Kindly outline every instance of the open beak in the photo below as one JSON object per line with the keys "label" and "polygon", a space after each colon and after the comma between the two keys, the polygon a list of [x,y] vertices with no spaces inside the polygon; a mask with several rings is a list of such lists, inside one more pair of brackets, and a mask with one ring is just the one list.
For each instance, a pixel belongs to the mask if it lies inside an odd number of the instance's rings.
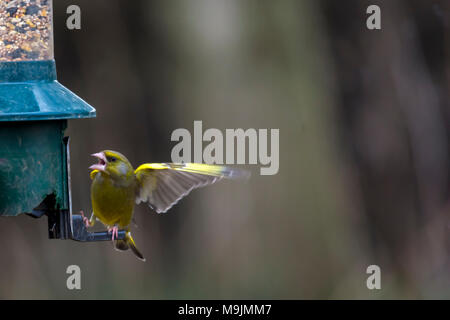
{"label": "open beak", "polygon": [[107,160],[105,156],[104,152],[99,152],[97,153],[91,154],[91,156],[95,157],[98,159],[98,163],[90,166],[89,169],[102,171],[105,172],[106,164],[107,164]]}

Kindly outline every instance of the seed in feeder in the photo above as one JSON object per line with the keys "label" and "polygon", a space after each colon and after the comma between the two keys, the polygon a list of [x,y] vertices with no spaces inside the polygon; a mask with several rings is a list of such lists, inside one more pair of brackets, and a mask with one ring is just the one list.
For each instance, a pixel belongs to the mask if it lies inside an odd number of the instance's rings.
{"label": "seed in feeder", "polygon": [[11,58],[15,59],[20,58],[22,54],[22,50],[21,49],[17,49],[11,53]]}
{"label": "seed in feeder", "polygon": [[26,33],[26,29],[22,27],[18,27],[16,28],[17,32],[24,34],[22,33]]}
{"label": "seed in feeder", "polygon": [[17,11],[18,9],[17,7],[13,7],[11,8],[7,8],[6,10],[9,14],[10,18],[11,16],[12,18]]}
{"label": "seed in feeder", "polygon": [[31,51],[31,47],[26,43],[22,45],[21,48],[23,50],[29,52]]}
{"label": "seed in feeder", "polygon": [[39,12],[40,9],[39,6],[32,4],[34,5],[32,5],[27,8],[25,13],[28,15],[33,15]]}
{"label": "seed in feeder", "polygon": [[30,19],[29,19],[27,20],[26,21],[26,22],[29,26],[33,28],[37,26],[34,24],[33,25],[33,21],[32,23]]}
{"label": "seed in feeder", "polygon": [[28,54],[27,52],[26,57],[32,60],[34,60],[38,58],[39,58],[39,52],[34,51],[29,53]]}
{"label": "seed in feeder", "polygon": [[52,24],[51,18],[51,3],[47,0],[9,0],[11,1],[0,0],[0,61],[41,60],[52,58],[51,28]]}
{"label": "seed in feeder", "polygon": [[25,14],[26,9],[24,8],[19,8],[16,13],[15,16],[18,18],[22,18]]}

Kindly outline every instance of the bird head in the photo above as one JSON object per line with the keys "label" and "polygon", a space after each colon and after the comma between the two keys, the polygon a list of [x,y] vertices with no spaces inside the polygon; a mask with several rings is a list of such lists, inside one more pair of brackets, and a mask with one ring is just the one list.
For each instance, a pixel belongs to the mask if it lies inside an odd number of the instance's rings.
{"label": "bird head", "polygon": [[88,169],[97,170],[106,174],[114,178],[124,178],[132,176],[134,174],[134,170],[132,166],[126,157],[120,153],[115,151],[105,150],[100,152],[92,154],[92,156],[98,158],[98,163],[90,166]]}

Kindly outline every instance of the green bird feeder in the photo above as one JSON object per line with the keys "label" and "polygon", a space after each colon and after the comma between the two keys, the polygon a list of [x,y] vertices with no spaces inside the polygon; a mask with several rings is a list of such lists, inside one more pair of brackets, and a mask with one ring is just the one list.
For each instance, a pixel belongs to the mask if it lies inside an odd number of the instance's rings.
{"label": "green bird feeder", "polygon": [[[28,214],[34,217],[48,216],[50,238],[57,238],[90,241],[111,239],[104,233],[89,233],[85,229],[80,216],[71,214],[70,177],[70,168],[68,140],[64,135],[68,120],[96,117],[96,110],[57,81],[56,68],[53,53],[52,4],[51,0],[31,0],[29,1],[0,1],[0,8],[0,216],[16,216],[22,214]],[[121,232],[120,239],[124,236]]]}

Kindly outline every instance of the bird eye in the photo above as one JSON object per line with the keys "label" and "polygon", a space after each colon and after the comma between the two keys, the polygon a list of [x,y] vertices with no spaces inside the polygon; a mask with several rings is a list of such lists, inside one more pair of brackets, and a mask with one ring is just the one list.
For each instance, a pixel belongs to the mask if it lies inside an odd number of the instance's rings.
{"label": "bird eye", "polygon": [[117,159],[114,157],[109,157],[108,160],[110,162],[115,162]]}

